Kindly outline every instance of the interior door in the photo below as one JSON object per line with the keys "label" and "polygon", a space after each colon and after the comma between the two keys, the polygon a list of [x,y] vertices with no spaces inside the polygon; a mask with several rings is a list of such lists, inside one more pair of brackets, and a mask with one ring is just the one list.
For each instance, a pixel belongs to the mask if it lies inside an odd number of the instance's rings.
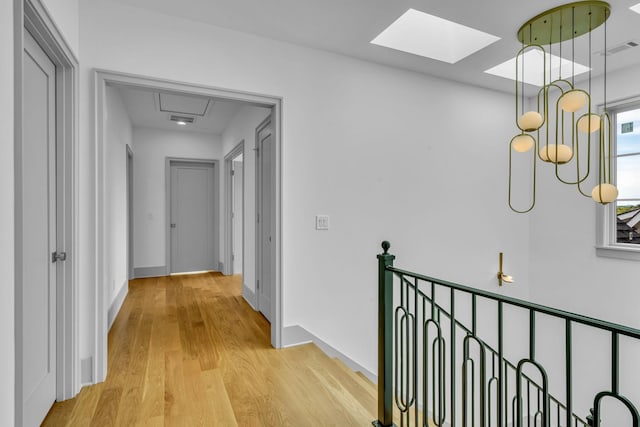
{"label": "interior door", "polygon": [[214,251],[215,238],[214,233],[214,165],[210,163],[188,162],[171,162],[170,171],[171,180],[170,193],[170,227],[171,273],[215,270]]}
{"label": "interior door", "polygon": [[258,309],[270,322],[271,318],[271,302],[274,277],[273,237],[274,231],[273,225],[274,211],[274,172],[273,168],[274,162],[273,139],[271,127],[268,125],[258,132],[258,187],[259,191],[258,210],[258,262],[259,270],[257,288]]}
{"label": "interior door", "polygon": [[243,183],[243,161],[234,159],[232,162],[233,173],[232,188],[232,210],[232,248],[233,270],[233,274],[242,274],[243,244]]}
{"label": "interior door", "polygon": [[25,30],[23,65],[23,108],[25,120],[23,130],[23,142],[21,150],[21,200],[22,218],[21,231],[22,287],[22,360],[17,363],[22,369],[22,402],[22,417],[24,426],[39,426],[55,400],[56,392],[56,259],[52,259],[52,253],[56,251],[56,169],[55,88],[56,70],[54,65],[30,34]]}

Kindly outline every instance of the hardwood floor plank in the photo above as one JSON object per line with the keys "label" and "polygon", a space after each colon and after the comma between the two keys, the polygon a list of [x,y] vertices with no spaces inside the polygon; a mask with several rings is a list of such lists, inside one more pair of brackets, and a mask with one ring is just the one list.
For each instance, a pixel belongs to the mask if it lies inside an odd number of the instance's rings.
{"label": "hardwood floor plank", "polygon": [[93,417],[90,425],[93,427],[110,427],[116,425],[116,420],[122,394],[122,388],[118,387],[116,388],[105,388],[101,394]]}

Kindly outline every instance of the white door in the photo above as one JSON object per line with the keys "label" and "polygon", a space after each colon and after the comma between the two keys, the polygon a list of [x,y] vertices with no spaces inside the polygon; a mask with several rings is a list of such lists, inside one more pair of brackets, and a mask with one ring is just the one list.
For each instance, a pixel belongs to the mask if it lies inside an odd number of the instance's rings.
{"label": "white door", "polygon": [[243,244],[243,192],[243,161],[237,158],[232,161],[233,178],[232,183],[232,246],[233,274],[242,274]]}
{"label": "white door", "polygon": [[171,162],[170,171],[171,180],[170,191],[170,240],[171,260],[170,273],[216,270],[214,263],[214,246],[215,242],[214,229],[214,165],[210,163],[184,162]]}
{"label": "white door", "polygon": [[26,30],[23,60],[23,108],[25,120],[23,132],[21,184],[22,232],[21,244],[22,272],[22,358],[21,362],[22,374],[22,411],[23,425],[27,427],[40,425],[55,400],[56,394],[56,262],[52,262],[52,253],[56,251],[56,198],[55,83],[55,66]]}
{"label": "white door", "polygon": [[270,322],[271,318],[271,301],[275,270],[274,266],[273,245],[274,229],[273,225],[274,213],[274,172],[273,168],[274,162],[273,137],[271,127],[268,125],[258,132],[258,264],[259,270],[257,286],[257,292],[258,308]]}

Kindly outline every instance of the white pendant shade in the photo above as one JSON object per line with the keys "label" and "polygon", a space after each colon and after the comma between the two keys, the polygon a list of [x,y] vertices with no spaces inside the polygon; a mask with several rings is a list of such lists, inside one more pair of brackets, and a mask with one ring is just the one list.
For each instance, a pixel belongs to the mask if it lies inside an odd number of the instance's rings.
{"label": "white pendant shade", "polygon": [[562,164],[568,162],[571,158],[573,153],[571,148],[569,146],[561,144],[559,145],[553,144],[549,144],[549,145],[540,149],[540,156],[544,161]]}
{"label": "white pendant shade", "polygon": [[600,116],[595,114],[588,114],[583,116],[579,119],[577,123],[577,127],[580,132],[587,133],[592,133],[598,131],[600,128]]}
{"label": "white pendant shade", "polygon": [[604,183],[599,185],[595,186],[592,192],[592,199],[598,203],[605,204],[613,202],[618,196],[618,190],[613,184]]}
{"label": "white pendant shade", "polygon": [[527,134],[522,134],[513,138],[512,142],[512,146],[515,151],[520,152],[526,152],[530,150],[534,146],[535,142],[534,138]]}
{"label": "white pendant shade", "polygon": [[559,104],[563,111],[568,112],[575,112],[579,110],[584,107],[587,103],[587,98],[586,94],[582,91],[578,90],[570,90],[561,96],[559,100]]}
{"label": "white pendant shade", "polygon": [[530,132],[538,129],[542,126],[543,122],[543,118],[541,114],[536,111],[529,111],[522,115],[518,121],[518,124],[521,129],[525,131]]}

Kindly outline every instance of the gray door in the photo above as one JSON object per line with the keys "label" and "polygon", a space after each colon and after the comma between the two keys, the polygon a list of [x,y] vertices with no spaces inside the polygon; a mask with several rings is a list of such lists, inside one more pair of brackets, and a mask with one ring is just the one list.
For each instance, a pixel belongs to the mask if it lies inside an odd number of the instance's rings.
{"label": "gray door", "polygon": [[232,182],[232,246],[233,274],[242,274],[243,246],[243,174],[243,161],[234,160],[232,162],[233,177]]}
{"label": "gray door", "polygon": [[171,259],[170,272],[175,273],[211,270],[215,270],[214,249],[215,242],[214,229],[214,165],[210,163],[182,162],[171,162],[170,171],[171,180],[170,191],[170,241]]}
{"label": "gray door", "polygon": [[24,124],[20,181],[22,185],[21,198],[21,248],[18,254],[22,260],[21,274],[22,278],[22,333],[21,360],[17,360],[17,367],[22,370],[22,397],[22,417],[24,426],[39,426],[55,400],[56,394],[56,263],[52,262],[51,255],[56,249],[56,202],[55,79],[55,66],[26,30],[23,60],[23,108],[25,120]]}
{"label": "gray door", "polygon": [[259,269],[257,294],[258,308],[268,320],[271,320],[271,301],[275,270],[274,266],[273,245],[273,239],[274,229],[273,225],[274,213],[274,171],[273,167],[274,163],[273,138],[271,127],[268,125],[258,133],[258,265]]}

